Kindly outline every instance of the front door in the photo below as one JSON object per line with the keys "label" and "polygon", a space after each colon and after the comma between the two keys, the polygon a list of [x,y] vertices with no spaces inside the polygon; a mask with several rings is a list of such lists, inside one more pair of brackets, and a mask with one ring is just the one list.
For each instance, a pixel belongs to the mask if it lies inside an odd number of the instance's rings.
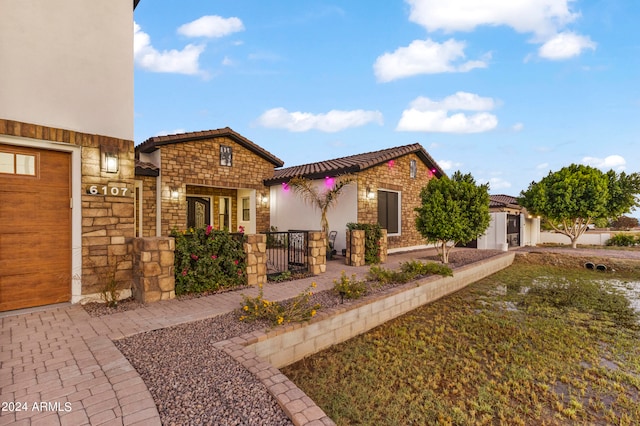
{"label": "front door", "polygon": [[210,204],[210,200],[208,198],[196,197],[187,197],[187,228],[199,228],[207,226],[211,224]]}

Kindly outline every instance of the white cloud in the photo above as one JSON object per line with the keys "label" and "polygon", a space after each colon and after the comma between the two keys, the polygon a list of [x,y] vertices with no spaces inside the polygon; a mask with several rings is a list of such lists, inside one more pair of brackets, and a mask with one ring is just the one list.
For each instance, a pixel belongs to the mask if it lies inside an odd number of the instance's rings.
{"label": "white cloud", "polygon": [[516,132],[519,132],[523,130],[524,126],[524,124],[519,122],[512,126],[512,130]]}
{"label": "white cloud", "polygon": [[490,54],[485,55],[485,59],[459,63],[465,56],[464,51],[465,43],[451,39],[441,43],[428,39],[426,40],[414,40],[409,46],[396,49],[393,53],[386,53],[378,57],[373,67],[377,80],[381,82],[387,82],[397,79],[422,74],[430,74],[450,72],[467,72],[475,68],[487,68],[486,60],[490,59]]}
{"label": "white cloud", "polygon": [[225,56],[222,61],[222,65],[227,66],[231,66],[235,64],[233,60],[226,56]]}
{"label": "white cloud", "polygon": [[438,160],[437,162],[444,171],[455,169],[453,168],[459,169],[463,164],[459,162],[455,162],[450,160]]}
{"label": "white cloud", "polygon": [[159,136],[174,135],[179,134],[186,133],[186,130],[181,128],[177,129],[171,130],[162,130],[156,133],[155,136]]}
{"label": "white cloud", "polygon": [[445,32],[466,31],[473,31],[476,27],[485,25],[492,26],[508,26],[520,33],[532,33],[543,39],[555,34],[558,30],[577,19],[581,15],[570,10],[569,6],[574,0],[426,0],[405,0],[410,6],[410,20],[424,27],[430,32],[441,30]]}
{"label": "white cloud", "polygon": [[584,49],[588,49],[595,50],[596,44],[589,37],[576,34],[572,32],[563,32],[554,36],[540,47],[538,51],[539,56],[546,59],[555,60],[561,60],[566,59],[580,55]]}
{"label": "white cloud", "polygon": [[543,163],[542,163],[536,166],[537,169],[539,170],[548,169],[549,165],[549,163],[545,163],[547,162]]}
{"label": "white cloud", "polygon": [[494,191],[494,190],[511,188],[512,184],[509,182],[501,178],[495,177],[489,179],[489,184],[490,190]]}
{"label": "white cloud", "polygon": [[264,112],[257,120],[257,124],[265,127],[286,129],[293,132],[301,132],[308,131],[313,129],[325,132],[337,132],[349,128],[362,126],[371,123],[383,124],[383,117],[381,112],[377,111],[354,110],[350,111],[332,110],[327,113],[315,114],[303,112],[290,112],[283,108],[274,108]]}
{"label": "white cloud", "polygon": [[587,165],[601,169],[607,169],[605,170],[613,169],[617,171],[623,171],[626,167],[626,160],[622,156],[618,155],[611,155],[604,158],[590,157],[585,157],[581,160],[583,164]]}
{"label": "white cloud", "polygon": [[241,20],[236,17],[225,18],[215,15],[202,16],[202,17],[183,25],[178,28],[177,32],[182,35],[189,37],[197,37],[218,38],[226,36],[233,33],[242,31],[245,29]]}
{"label": "white cloud", "polygon": [[207,75],[199,67],[199,56],[204,50],[204,45],[197,45],[189,44],[181,50],[167,50],[160,52],[155,49],[151,44],[149,35],[143,31],[139,25],[134,22],[134,60],[137,65],[144,69],[155,72],[174,73],[192,75]]}
{"label": "white cloud", "polygon": [[409,108],[403,111],[402,116],[396,128],[399,131],[411,131],[457,133],[477,133],[489,131],[497,127],[498,121],[496,116],[487,112],[479,112],[469,115],[462,113],[449,114],[450,111],[485,111],[493,109],[496,103],[492,98],[481,97],[476,94],[464,92],[459,92],[447,97],[440,101],[434,101],[425,97],[419,97],[412,101]]}

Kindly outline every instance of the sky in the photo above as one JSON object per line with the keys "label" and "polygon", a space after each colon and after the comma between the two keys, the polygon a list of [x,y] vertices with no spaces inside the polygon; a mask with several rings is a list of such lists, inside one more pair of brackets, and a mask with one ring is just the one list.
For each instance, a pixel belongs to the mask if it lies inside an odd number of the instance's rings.
{"label": "sky", "polygon": [[636,30],[640,14],[640,0],[321,0],[180,0],[141,0],[134,13],[135,105],[135,144],[154,136],[229,127],[283,160],[286,167],[419,142],[449,175],[457,170],[472,174],[478,183],[489,183],[491,194],[519,195],[530,183],[573,163],[590,165],[605,170],[640,172],[640,31]]}

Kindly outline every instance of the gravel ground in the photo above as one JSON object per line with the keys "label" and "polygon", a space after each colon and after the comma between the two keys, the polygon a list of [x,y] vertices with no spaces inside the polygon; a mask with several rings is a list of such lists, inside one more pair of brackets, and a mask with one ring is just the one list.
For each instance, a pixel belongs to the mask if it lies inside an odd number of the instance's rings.
{"label": "gravel ground", "polygon": [[[244,323],[237,320],[242,313],[238,310],[218,317],[145,333],[116,341],[116,345],[145,381],[156,403],[163,425],[288,425],[292,424],[260,381],[229,356],[212,346],[215,342],[253,331],[266,329],[270,326],[263,322]],[[501,252],[494,251],[467,250],[451,253],[450,263],[453,268],[484,259]],[[325,309],[340,304],[340,298],[329,291],[315,293],[312,297],[312,303],[318,303]],[[95,315],[104,314],[105,306],[84,306]],[[371,287],[370,293],[382,291],[389,287]],[[139,306],[132,302],[132,308]]]}

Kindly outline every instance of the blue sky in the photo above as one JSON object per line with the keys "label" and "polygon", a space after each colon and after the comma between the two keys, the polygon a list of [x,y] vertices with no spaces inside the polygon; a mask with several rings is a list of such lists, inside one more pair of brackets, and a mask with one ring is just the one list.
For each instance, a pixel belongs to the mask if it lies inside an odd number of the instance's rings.
{"label": "blue sky", "polygon": [[448,174],[456,170],[471,173],[479,183],[490,182],[490,193],[516,195],[531,182],[572,163],[584,163],[606,170],[640,172],[640,34],[636,28],[640,13],[639,0],[483,0],[289,1],[142,0],[134,13],[135,65],[135,144],[152,136],[229,127],[281,158],[289,166],[420,142]]}

